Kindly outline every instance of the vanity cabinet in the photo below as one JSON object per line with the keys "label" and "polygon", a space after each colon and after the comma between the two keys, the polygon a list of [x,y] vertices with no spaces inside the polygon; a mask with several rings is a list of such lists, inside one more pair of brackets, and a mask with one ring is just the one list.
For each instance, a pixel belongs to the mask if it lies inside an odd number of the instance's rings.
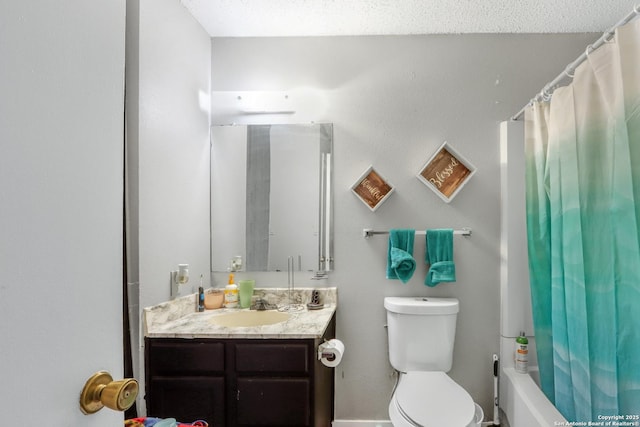
{"label": "vanity cabinet", "polygon": [[149,416],[166,418],[171,417],[188,423],[203,418],[213,427],[284,426],[330,426],[333,418],[334,370],[323,365],[317,358],[317,348],[320,343],[335,336],[335,317],[332,317],[323,337],[318,339],[202,338],[185,339],[177,338],[146,338],[145,356],[146,368],[146,394],[147,412]]}

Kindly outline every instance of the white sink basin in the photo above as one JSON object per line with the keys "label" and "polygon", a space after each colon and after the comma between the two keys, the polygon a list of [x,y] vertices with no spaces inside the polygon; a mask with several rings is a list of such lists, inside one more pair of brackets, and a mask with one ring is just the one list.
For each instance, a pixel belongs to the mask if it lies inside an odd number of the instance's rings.
{"label": "white sink basin", "polygon": [[217,325],[228,327],[245,327],[269,325],[283,322],[289,319],[289,313],[271,310],[265,311],[260,311],[252,310],[250,311],[241,311],[222,314],[211,318],[211,322]]}

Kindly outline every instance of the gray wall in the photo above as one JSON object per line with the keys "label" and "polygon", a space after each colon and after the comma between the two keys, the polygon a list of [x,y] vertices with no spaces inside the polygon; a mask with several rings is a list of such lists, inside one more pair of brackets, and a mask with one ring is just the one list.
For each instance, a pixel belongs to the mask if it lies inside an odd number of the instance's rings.
{"label": "gray wall", "polygon": [[[492,382],[491,355],[499,351],[499,217],[500,213],[499,122],[510,117],[597,37],[590,34],[572,35],[467,35],[307,38],[213,38],[212,47],[213,122],[252,120],[231,115],[216,117],[215,93],[229,91],[288,91],[309,94],[317,101],[301,106],[293,116],[272,118],[280,122],[323,121],[334,122],[335,186],[335,268],[328,283],[339,287],[339,300],[337,334],[346,344],[346,355],[336,371],[336,419],[388,419],[387,407],[394,379],[388,361],[383,300],[385,296],[421,295],[458,297],[461,302],[452,375],[490,415],[492,404]],[[406,284],[385,279],[387,240],[383,235],[366,240],[360,235],[365,227],[381,230],[397,227],[428,228],[451,227],[472,227],[472,238],[457,237],[454,241],[457,283],[428,288],[423,283],[427,270],[421,260],[412,280]],[[478,168],[477,173],[450,204],[445,204],[415,177],[417,171],[445,139]],[[350,186],[370,164],[396,186],[396,191],[374,214],[349,192]],[[417,236],[415,248],[416,260],[424,258],[424,241]]]}
{"label": "gray wall", "polygon": [[181,295],[197,292],[199,274],[208,276],[210,263],[209,248],[209,86],[211,60],[209,37],[183,6],[174,0],[140,0],[138,88],[138,204],[139,277],[142,308],[169,299],[169,274],[181,263],[189,263],[190,282],[182,286]]}
{"label": "gray wall", "polygon": [[[177,0],[133,0],[127,2],[127,117],[129,216],[129,287],[134,363],[136,379],[143,380],[142,341],[139,336],[140,318],[139,309],[170,300],[170,272],[177,269],[179,263],[189,263],[190,281],[181,287],[181,296],[197,291],[200,273],[204,275],[204,284],[209,284],[209,122],[210,38],[195,20]],[[139,409],[144,411],[144,383],[140,382]]]}

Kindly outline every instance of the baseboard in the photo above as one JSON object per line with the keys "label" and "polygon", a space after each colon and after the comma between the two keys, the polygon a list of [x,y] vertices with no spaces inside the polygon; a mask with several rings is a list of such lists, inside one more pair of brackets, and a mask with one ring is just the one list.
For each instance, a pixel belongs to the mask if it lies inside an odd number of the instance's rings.
{"label": "baseboard", "polygon": [[332,427],[393,427],[392,423],[388,420],[334,420],[332,423]]}

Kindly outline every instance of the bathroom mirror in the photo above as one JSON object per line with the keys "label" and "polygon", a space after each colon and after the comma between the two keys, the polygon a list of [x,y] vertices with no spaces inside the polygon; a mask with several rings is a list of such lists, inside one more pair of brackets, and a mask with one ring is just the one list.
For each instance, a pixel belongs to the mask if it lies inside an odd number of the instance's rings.
{"label": "bathroom mirror", "polygon": [[211,138],[211,266],[213,272],[223,272],[235,268],[233,260],[241,256],[242,264],[240,271],[287,271],[289,257],[293,257],[296,271],[323,272],[332,270],[332,212],[331,199],[332,139],[333,133],[332,124],[241,125],[212,126]]}

